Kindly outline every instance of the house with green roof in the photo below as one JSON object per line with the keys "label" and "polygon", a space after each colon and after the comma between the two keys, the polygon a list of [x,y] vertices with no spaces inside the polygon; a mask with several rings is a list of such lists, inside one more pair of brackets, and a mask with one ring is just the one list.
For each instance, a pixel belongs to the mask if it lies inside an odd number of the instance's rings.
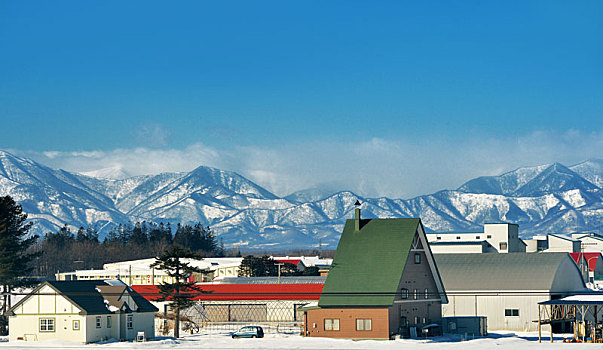
{"label": "house with green roof", "polygon": [[134,340],[140,331],[144,333],[146,339],[154,338],[154,316],[158,309],[138,293],[119,280],[107,281],[47,281],[42,283],[9,310],[9,341],[23,340],[30,341],[58,339],[84,343],[96,342],[109,339]]}
{"label": "house with green roof", "polygon": [[347,220],[335,254],[333,262],[318,303],[315,307],[309,308],[305,315],[305,332],[306,336],[363,339],[389,339],[396,335],[409,336],[423,327],[441,321],[441,304],[447,302],[446,294],[434,259],[429,247],[421,221],[417,218],[403,219],[362,219],[357,207],[354,219]]}

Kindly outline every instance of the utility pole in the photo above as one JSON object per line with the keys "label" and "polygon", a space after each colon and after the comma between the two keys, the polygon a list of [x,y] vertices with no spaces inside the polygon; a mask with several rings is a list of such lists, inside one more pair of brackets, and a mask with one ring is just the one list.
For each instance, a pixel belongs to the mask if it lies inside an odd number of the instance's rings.
{"label": "utility pole", "polygon": [[281,266],[282,266],[285,264],[281,262],[274,264],[278,266],[278,284],[280,284],[281,276]]}

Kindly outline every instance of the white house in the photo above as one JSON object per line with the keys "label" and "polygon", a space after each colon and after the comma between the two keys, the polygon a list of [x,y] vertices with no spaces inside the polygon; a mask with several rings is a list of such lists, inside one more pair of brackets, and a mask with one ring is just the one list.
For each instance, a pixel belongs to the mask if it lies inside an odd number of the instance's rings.
{"label": "white house", "polygon": [[154,338],[154,315],[159,310],[139,294],[120,281],[48,281],[41,284],[9,310],[9,341],[22,340],[31,341],[57,339],[86,343],[110,339],[133,340],[139,332],[144,332],[146,339]]}
{"label": "white house", "polygon": [[511,253],[507,254],[444,254],[434,255],[449,300],[448,304],[442,306],[442,316],[487,316],[487,330],[535,331],[539,328],[533,321],[538,319],[538,303],[585,291],[586,287],[580,270],[568,253]]}
{"label": "white house", "polygon": [[484,224],[484,232],[464,233],[427,233],[427,239],[434,254],[453,253],[481,253],[496,252],[501,253],[522,252],[526,252],[526,244],[519,238],[518,225],[505,223],[493,223],[491,224]]}

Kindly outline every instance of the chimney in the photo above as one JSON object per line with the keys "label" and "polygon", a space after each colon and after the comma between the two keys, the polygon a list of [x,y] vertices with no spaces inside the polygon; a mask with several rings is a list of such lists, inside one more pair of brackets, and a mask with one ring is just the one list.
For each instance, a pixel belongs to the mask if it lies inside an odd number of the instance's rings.
{"label": "chimney", "polygon": [[360,214],[360,210],[359,205],[360,207],[360,202],[357,200],[355,204],[356,208],[355,209],[355,218],[354,216],[355,224],[355,230],[356,232],[360,231],[360,221],[361,219]]}

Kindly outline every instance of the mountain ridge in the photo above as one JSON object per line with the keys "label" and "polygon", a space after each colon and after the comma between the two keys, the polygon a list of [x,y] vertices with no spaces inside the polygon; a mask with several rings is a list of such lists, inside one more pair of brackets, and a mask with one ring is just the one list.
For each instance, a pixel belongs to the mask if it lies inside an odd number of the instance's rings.
{"label": "mountain ridge", "polygon": [[483,176],[468,181],[455,190],[444,190],[407,199],[361,197],[350,191],[341,191],[330,194],[323,188],[305,190],[283,197],[279,197],[235,172],[201,166],[189,172],[136,176],[123,179],[98,178],[49,168],[32,160],[0,151],[0,195],[11,195],[21,204],[34,224],[31,232],[40,234],[56,230],[64,224],[75,227],[97,225],[102,236],[115,225],[140,221],[201,223],[212,227],[227,246],[245,246],[249,248],[312,248],[321,243],[335,248],[345,220],[352,217],[356,199],[362,201],[363,217],[421,217],[426,230],[440,232],[479,231],[484,222],[511,222],[519,224],[523,236],[552,232],[565,233],[591,230],[600,226],[603,212],[603,190],[600,185],[603,174],[603,160],[593,159],[568,167],[558,163],[516,169],[497,176]]}

